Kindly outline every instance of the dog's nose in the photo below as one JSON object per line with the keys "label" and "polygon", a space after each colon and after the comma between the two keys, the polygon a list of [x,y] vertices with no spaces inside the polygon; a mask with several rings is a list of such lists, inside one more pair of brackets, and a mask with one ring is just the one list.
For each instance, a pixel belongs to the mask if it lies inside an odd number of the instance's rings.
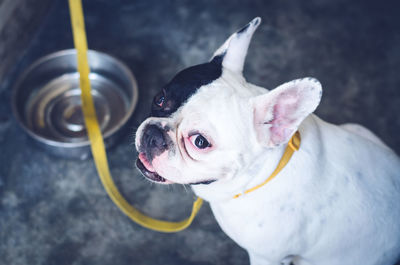
{"label": "dog's nose", "polygon": [[147,126],[144,132],[142,140],[142,144],[144,148],[148,157],[148,158],[153,159],[154,157],[155,156],[160,154],[167,149],[167,144],[165,138],[164,133],[162,129],[155,125],[151,125]]}

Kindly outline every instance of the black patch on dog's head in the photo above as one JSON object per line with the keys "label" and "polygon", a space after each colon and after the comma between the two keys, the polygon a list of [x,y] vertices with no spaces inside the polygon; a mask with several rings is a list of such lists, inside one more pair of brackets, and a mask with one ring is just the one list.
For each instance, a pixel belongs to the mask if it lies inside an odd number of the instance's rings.
{"label": "black patch on dog's head", "polygon": [[156,117],[168,117],[173,113],[192,95],[202,86],[209,84],[220,77],[222,73],[222,61],[224,54],[215,57],[210,62],[190,67],[183,70],[176,75],[154,98],[151,111],[151,116]]}

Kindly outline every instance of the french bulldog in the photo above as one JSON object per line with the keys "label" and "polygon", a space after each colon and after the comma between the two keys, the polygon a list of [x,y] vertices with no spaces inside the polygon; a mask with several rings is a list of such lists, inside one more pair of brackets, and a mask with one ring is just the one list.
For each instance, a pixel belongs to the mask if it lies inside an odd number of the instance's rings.
{"label": "french bulldog", "polygon": [[[256,18],[229,37],[208,62],[190,67],[178,73],[154,98],[151,109],[151,116],[144,121],[137,130],[135,142],[139,155],[136,165],[149,180],[162,184],[190,184],[195,194],[209,202],[214,215],[222,230],[248,252],[251,265],[307,264],[322,265],[385,265],[394,264],[400,256],[400,158],[368,129],[356,124],[332,125],[312,114],[320,102],[322,93],[321,84],[315,78],[303,78],[286,83],[270,91],[247,82],[242,73],[245,59],[251,38],[261,22],[261,18]],[[262,183],[277,166],[289,141],[297,130],[301,136],[300,148],[275,178],[265,185],[237,198],[233,196]]]}

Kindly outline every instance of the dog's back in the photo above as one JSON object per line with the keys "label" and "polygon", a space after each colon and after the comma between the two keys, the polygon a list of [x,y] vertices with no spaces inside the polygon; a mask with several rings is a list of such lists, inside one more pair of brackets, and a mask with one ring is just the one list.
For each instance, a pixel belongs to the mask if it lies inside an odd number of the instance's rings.
{"label": "dog's back", "polygon": [[396,154],[371,132],[360,125],[348,124],[341,126],[335,126],[324,122],[314,116],[319,133],[321,149],[320,162],[324,165],[320,177],[324,179],[319,195],[325,198],[319,203],[315,201],[315,214],[321,217],[324,223],[320,227],[321,238],[315,246],[316,253],[320,253],[321,257],[314,257],[318,264],[366,264],[377,265],[394,264],[399,257],[400,251],[400,190],[400,159]]}

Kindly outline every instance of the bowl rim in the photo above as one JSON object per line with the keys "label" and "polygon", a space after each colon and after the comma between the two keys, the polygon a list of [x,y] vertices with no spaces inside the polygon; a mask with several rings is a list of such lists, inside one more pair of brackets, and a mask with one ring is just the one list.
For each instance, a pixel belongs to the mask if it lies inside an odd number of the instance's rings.
{"label": "bowl rim", "polygon": [[[65,148],[69,149],[90,146],[90,140],[74,142],[63,142],[50,139],[36,133],[27,127],[20,114],[17,107],[17,95],[24,80],[28,77],[31,72],[41,64],[47,61],[60,56],[76,54],[77,53],[76,49],[65,49],[48,54],[37,59],[31,64],[19,75],[12,88],[12,93],[11,97],[12,105],[12,111],[18,123],[27,134],[36,140],[47,145],[59,148]],[[127,65],[117,58],[113,56],[103,52],[95,50],[88,50],[88,54],[92,54],[108,58],[118,65],[118,66],[126,75],[131,85],[132,94],[132,98],[130,101],[129,107],[123,118],[113,127],[103,135],[103,139],[105,140],[112,136],[124,126],[132,116],[138,102],[139,92],[136,79]]]}

